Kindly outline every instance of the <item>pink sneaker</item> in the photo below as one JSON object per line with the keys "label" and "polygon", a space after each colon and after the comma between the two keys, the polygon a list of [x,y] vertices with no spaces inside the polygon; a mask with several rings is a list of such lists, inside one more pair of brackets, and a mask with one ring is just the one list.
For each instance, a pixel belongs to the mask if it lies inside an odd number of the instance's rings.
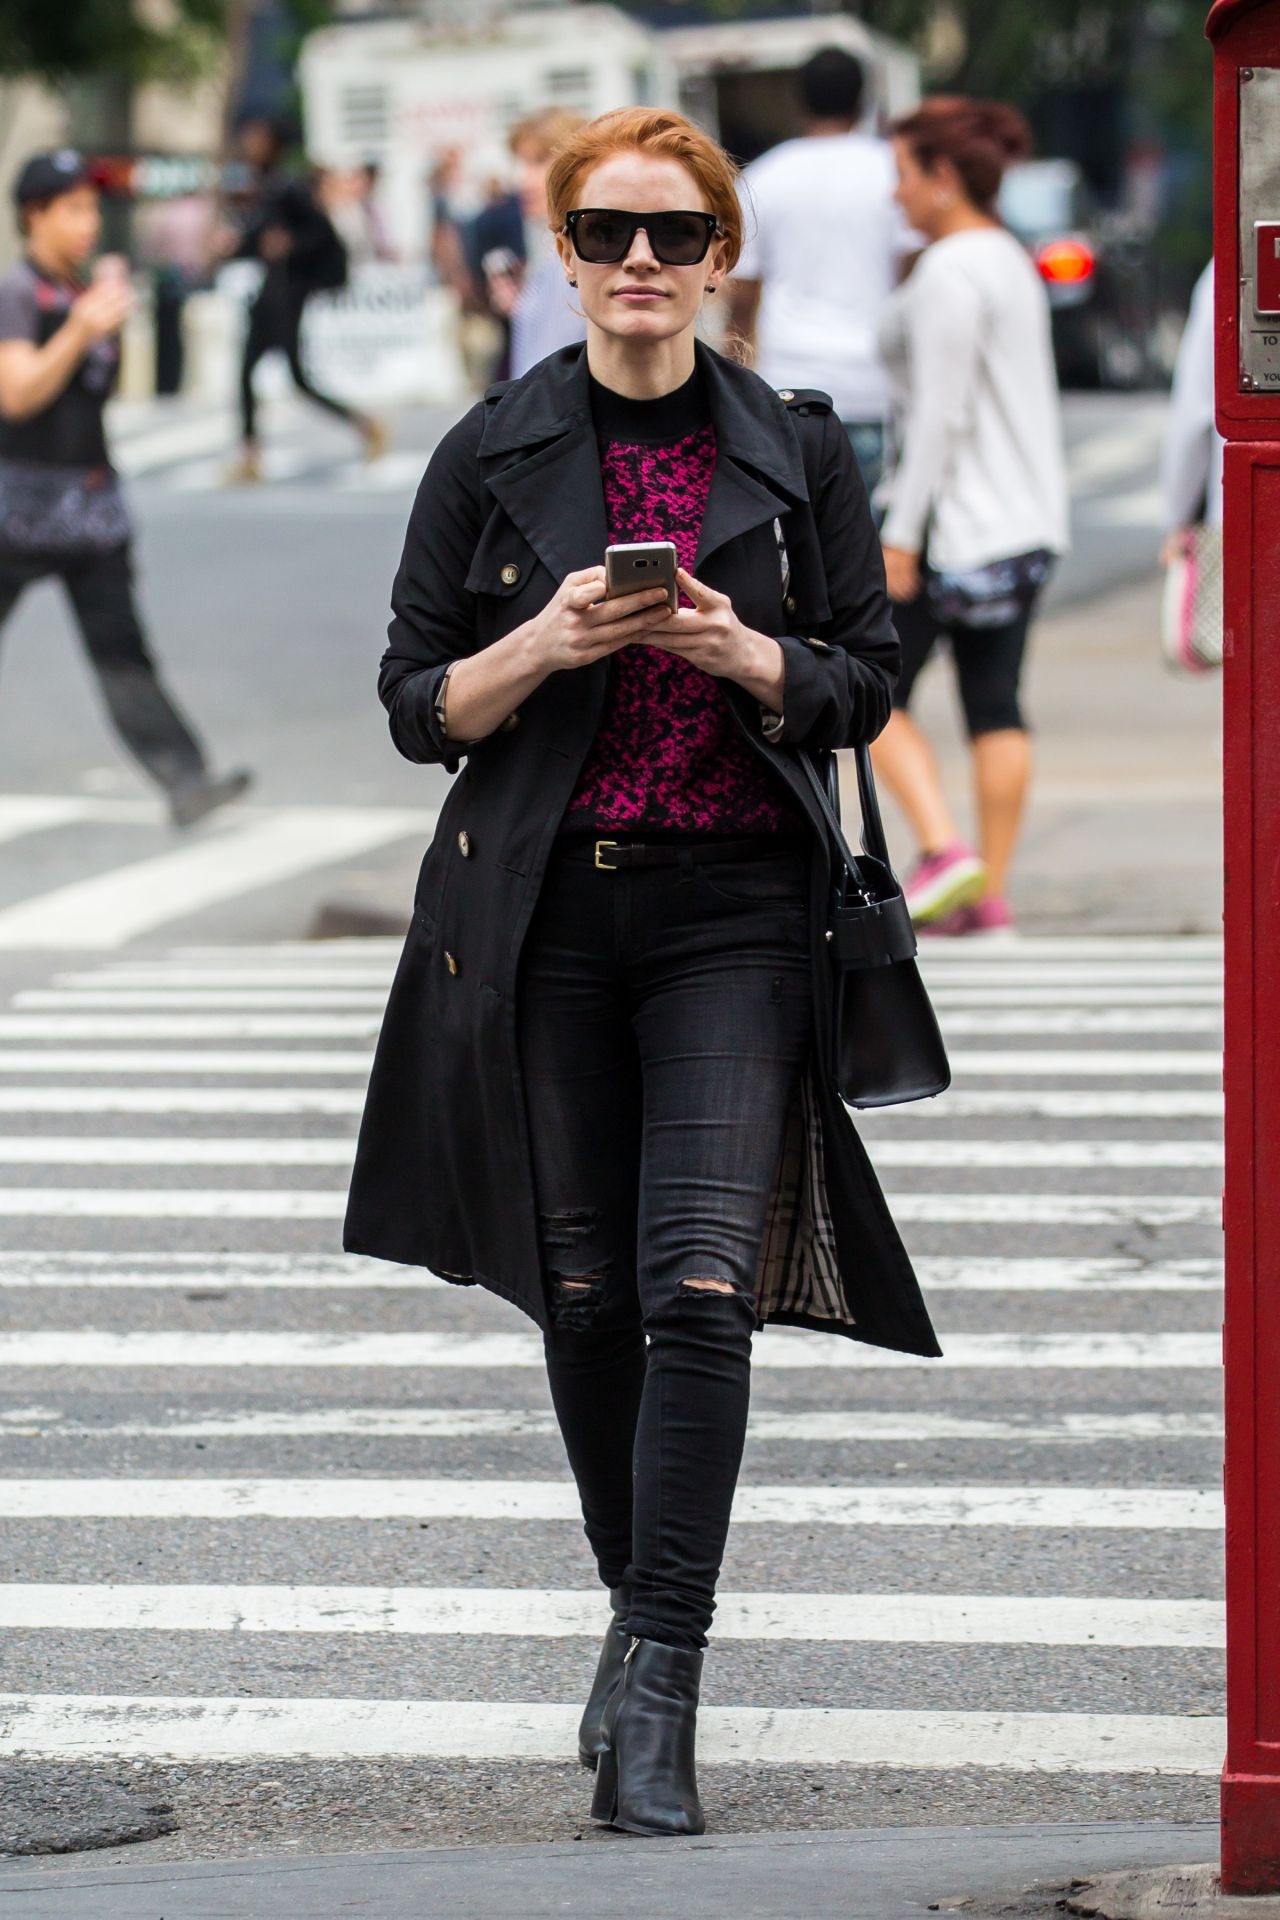
{"label": "pink sneaker", "polygon": [[938,852],[921,856],[905,882],[904,895],[913,921],[921,926],[940,920],[978,900],[985,884],[985,868],[978,856],[963,843],[958,842]]}
{"label": "pink sneaker", "polygon": [[919,929],[922,936],[932,937],[1015,936],[1016,929],[1010,908],[1003,898],[985,897],[978,901],[959,908],[940,919],[924,925]]}
{"label": "pink sneaker", "polygon": [[1006,899],[998,896],[984,896],[967,910],[972,918],[971,932],[980,935],[1014,935],[1016,928],[1011,909]]}

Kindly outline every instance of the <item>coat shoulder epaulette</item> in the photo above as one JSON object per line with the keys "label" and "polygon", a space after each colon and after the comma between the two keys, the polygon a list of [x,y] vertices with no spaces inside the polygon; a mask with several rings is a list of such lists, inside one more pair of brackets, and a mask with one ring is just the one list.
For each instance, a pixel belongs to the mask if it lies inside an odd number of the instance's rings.
{"label": "coat shoulder epaulette", "polygon": [[826,413],[834,412],[834,403],[830,395],[818,390],[784,388],[778,390],[778,396],[790,410],[804,415]]}

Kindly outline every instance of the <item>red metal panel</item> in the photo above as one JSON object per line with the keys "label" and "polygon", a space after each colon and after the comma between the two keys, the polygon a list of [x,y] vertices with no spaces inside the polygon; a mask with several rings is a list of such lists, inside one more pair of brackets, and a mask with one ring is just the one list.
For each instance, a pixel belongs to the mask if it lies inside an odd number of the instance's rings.
{"label": "red metal panel", "polygon": [[[1280,66],[1280,0],[1217,0],[1207,21],[1215,58],[1215,230],[1218,423],[1227,440],[1224,507],[1225,612],[1224,709],[1225,874],[1226,1303],[1224,1337],[1226,1419],[1227,1755],[1222,1778],[1221,1878],[1225,1892],[1242,1894],[1280,1891],[1280,391],[1241,391],[1239,330],[1241,209],[1239,203],[1240,97],[1255,71]],[[1280,207],[1247,208],[1247,242],[1256,221],[1280,219]]]}
{"label": "red metal panel", "polygon": [[1206,33],[1211,40],[1218,40],[1241,21],[1247,14],[1270,4],[1270,0],[1216,0],[1210,12],[1206,27]]}
{"label": "red metal panel", "polygon": [[1280,315],[1280,220],[1257,221],[1254,232],[1255,262],[1256,309],[1259,315]]}
{"label": "red metal panel", "polygon": [[1280,539],[1280,443],[1246,442],[1227,448],[1226,629],[1229,647],[1224,665],[1224,763],[1227,813],[1226,870],[1227,1301],[1225,1330],[1227,1457],[1228,1748],[1222,1795],[1224,1883],[1234,1892],[1280,1891],[1280,1409],[1273,1384],[1280,1379],[1280,981]]}

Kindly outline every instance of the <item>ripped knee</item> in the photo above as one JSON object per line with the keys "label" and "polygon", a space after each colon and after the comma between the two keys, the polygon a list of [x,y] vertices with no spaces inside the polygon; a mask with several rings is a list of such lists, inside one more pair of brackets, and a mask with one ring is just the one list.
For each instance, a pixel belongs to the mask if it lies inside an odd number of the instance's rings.
{"label": "ripped knee", "polygon": [[646,1329],[653,1339],[660,1327],[686,1338],[694,1327],[709,1329],[713,1319],[717,1330],[713,1337],[717,1340],[724,1339],[726,1325],[745,1318],[753,1328],[760,1323],[755,1296],[738,1282],[719,1275],[699,1274],[695,1272],[680,1279],[661,1305],[655,1307],[646,1318]]}
{"label": "ripped knee", "polygon": [[593,1325],[603,1301],[606,1276],[604,1272],[592,1272],[581,1275],[571,1275],[552,1271],[550,1275],[550,1309],[552,1322],[559,1330],[582,1331]]}
{"label": "ripped knee", "polygon": [[550,1313],[554,1325],[567,1330],[584,1329],[593,1322],[602,1304],[609,1263],[590,1257],[597,1252],[600,1217],[596,1208],[582,1208],[548,1212],[541,1217],[541,1235],[548,1268]]}

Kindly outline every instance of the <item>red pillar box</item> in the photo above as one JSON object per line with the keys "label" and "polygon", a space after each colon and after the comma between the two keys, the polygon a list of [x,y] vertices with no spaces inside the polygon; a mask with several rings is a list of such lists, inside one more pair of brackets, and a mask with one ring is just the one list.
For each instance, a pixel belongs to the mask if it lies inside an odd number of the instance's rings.
{"label": "red pillar box", "polygon": [[1226,1312],[1224,1339],[1226,1412],[1227,1752],[1221,1791],[1223,1890],[1238,1894],[1280,1891],[1280,0],[1217,0],[1207,20],[1215,61],[1215,231],[1218,424],[1225,438],[1225,658],[1224,662],[1226,1033]]}

